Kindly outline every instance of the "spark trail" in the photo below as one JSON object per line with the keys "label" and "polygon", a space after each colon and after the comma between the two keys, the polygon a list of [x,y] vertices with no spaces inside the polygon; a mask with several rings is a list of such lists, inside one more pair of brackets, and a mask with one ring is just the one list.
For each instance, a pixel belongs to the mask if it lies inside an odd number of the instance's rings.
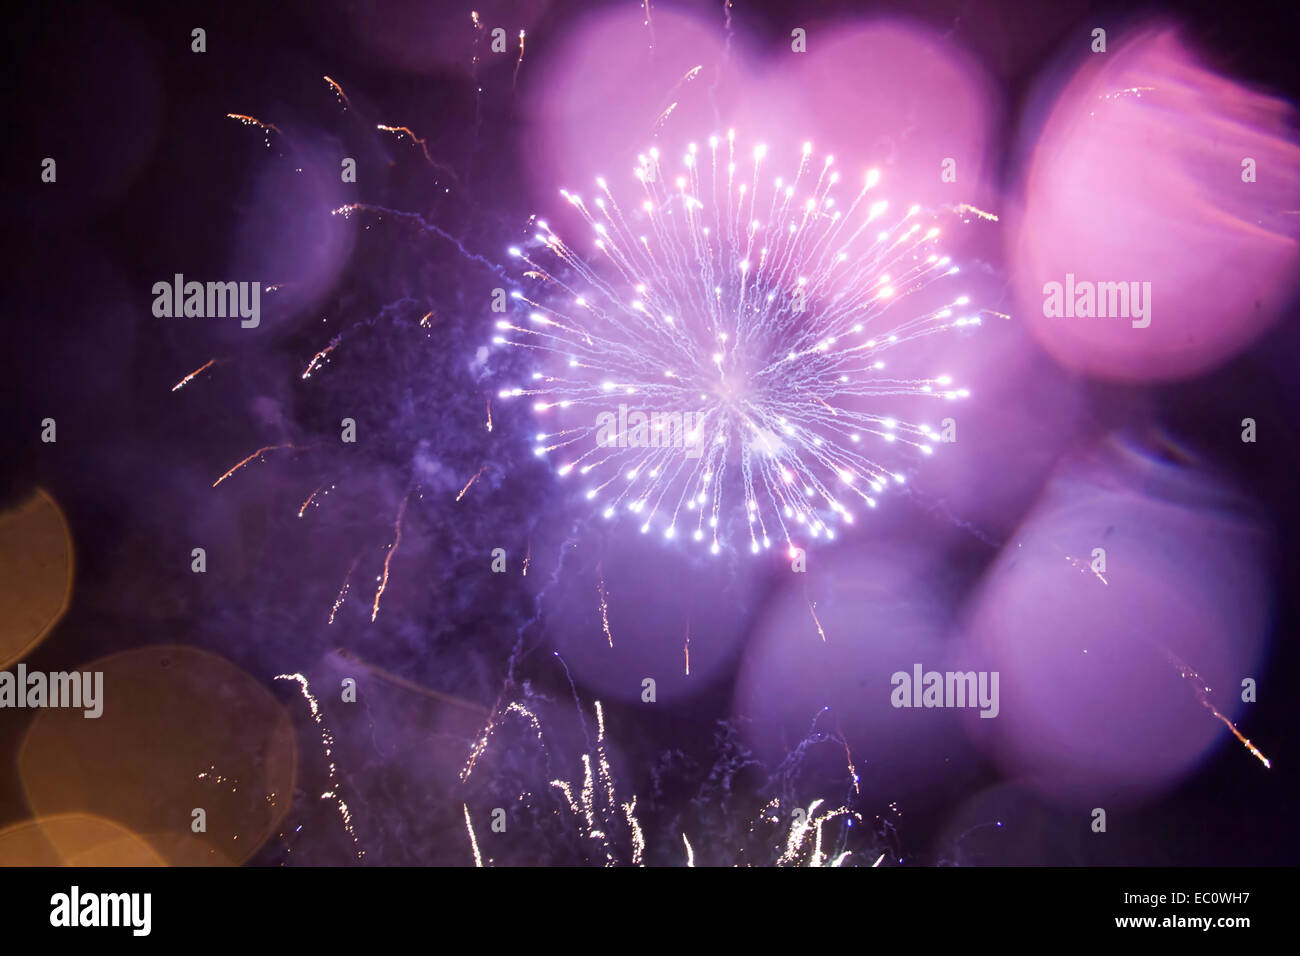
{"label": "spark trail", "polygon": [[295,450],[306,450],[307,446],[297,446],[290,443],[278,445],[264,446],[240,461],[221,476],[211,485],[214,489],[236,472],[255,459],[260,459],[265,454],[270,451],[286,449]]}
{"label": "spark trail", "polygon": [[321,793],[320,798],[334,800],[346,831],[352,840],[358,860],[364,858],[365,850],[361,848],[352,823],[352,815],[348,806],[341,796],[336,764],[332,756],[334,741],[332,734],[324,722],[317,698],[311,692],[308,680],[302,673],[276,675],[275,680],[290,680],[298,683],[304,698],[308,701],[312,719],[320,730],[322,750],[327,764],[329,787]]}

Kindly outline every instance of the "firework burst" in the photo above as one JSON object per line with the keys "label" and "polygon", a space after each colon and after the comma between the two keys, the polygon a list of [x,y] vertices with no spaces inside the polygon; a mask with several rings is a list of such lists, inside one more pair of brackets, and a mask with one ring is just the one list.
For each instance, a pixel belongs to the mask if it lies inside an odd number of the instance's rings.
{"label": "firework burst", "polygon": [[903,483],[908,454],[929,455],[940,436],[929,424],[913,424],[894,412],[899,403],[914,397],[956,401],[969,395],[942,372],[916,378],[892,371],[892,353],[923,337],[980,324],[980,315],[942,281],[959,270],[937,246],[939,227],[916,205],[897,217],[878,193],[879,173],[871,170],[854,196],[841,206],[833,158],[817,161],[806,143],[793,178],[774,178],[765,172],[766,146],[757,146],[742,159],[733,133],[686,149],[679,174],[669,174],[653,148],[634,169],[639,188],[635,202],[621,201],[603,178],[592,201],[561,191],[594,232],[595,255],[586,260],[542,220],[528,244],[509,251],[526,264],[531,290],[514,292],[515,312],[497,323],[496,346],[527,348],[539,359],[526,384],[501,388],[500,398],[528,397],[547,430],[537,434],[535,454],[549,458],[561,477],[577,473],[587,499],[598,502],[604,517],[633,513],[641,528],[673,538],[684,532],[718,552],[725,542],[747,538],[754,553],[783,541],[792,551],[810,538],[831,539],[864,508],[873,508],[888,486]]}

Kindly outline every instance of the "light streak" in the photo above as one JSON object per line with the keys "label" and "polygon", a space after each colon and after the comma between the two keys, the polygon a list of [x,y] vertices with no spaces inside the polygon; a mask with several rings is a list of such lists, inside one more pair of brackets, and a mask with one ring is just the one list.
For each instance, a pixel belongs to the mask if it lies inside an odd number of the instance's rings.
{"label": "light streak", "polygon": [[362,859],[366,851],[361,848],[352,823],[352,815],[348,806],[339,794],[339,782],[337,776],[337,769],[332,754],[334,739],[323,719],[317,698],[311,693],[307,677],[300,673],[276,675],[275,680],[292,680],[298,683],[304,697],[309,703],[312,720],[320,730],[322,750],[326,760],[330,785],[321,795],[321,799],[330,799],[334,801],[341,817],[346,831],[351,838],[355,848],[357,858]]}
{"label": "light streak", "polygon": [[482,868],[483,864],[467,804],[463,804],[466,827],[470,840],[476,867]]}
{"label": "light streak", "polygon": [[175,392],[187,384],[204,371],[211,367],[215,363],[216,359],[211,359],[184,377],[171,388],[171,392]]}
{"label": "light streak", "polygon": [[331,87],[344,106],[345,111],[351,108],[351,103],[340,84],[327,75],[322,77]]}
{"label": "light streak", "polygon": [[211,487],[215,488],[236,472],[255,459],[259,459],[265,454],[270,451],[286,449],[297,450],[305,450],[312,446],[297,446],[290,443],[277,445],[264,446],[237,463],[215,481]]}
{"label": "light streak", "polygon": [[377,617],[382,596],[387,586],[390,570],[390,563],[400,545],[402,534],[402,521],[410,495],[409,491],[400,504],[394,525],[394,539],[386,553],[382,573],[378,579],[378,584],[373,603],[371,622],[373,623]]}

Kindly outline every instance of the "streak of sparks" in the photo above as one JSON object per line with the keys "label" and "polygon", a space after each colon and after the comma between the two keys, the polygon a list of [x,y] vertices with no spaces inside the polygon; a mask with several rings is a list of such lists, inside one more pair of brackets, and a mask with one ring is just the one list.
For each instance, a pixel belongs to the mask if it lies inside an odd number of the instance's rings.
{"label": "streak of sparks", "polygon": [[478,479],[490,466],[484,465],[469,480],[456,497],[456,502],[459,502]]}
{"label": "streak of sparks", "polygon": [[525,49],[525,32],[522,28],[519,32],[519,55],[514,70],[512,82],[512,90],[516,87],[519,71],[523,61]]}
{"label": "streak of sparks", "polygon": [[340,343],[341,335],[332,340],[326,347],[315,354],[304,371],[301,375],[301,380],[307,380],[330,353],[334,351]]}
{"label": "streak of sparks", "polygon": [[824,643],[827,643],[827,639],[815,609],[815,602],[808,600],[808,606],[815,625],[820,636]]}
{"label": "streak of sparks", "polygon": [[303,450],[303,448],[289,443],[278,445],[264,446],[236,464],[214,482],[211,487],[215,488],[236,472],[255,459],[259,459],[265,454],[270,451],[285,449],[298,450]]}
{"label": "streak of sparks", "polygon": [[[298,518],[302,518],[307,508],[317,496],[326,486],[322,484],[304,501],[297,514]],[[326,496],[335,486],[331,485],[325,491]]]}
{"label": "streak of sparks", "polygon": [[[826,801],[818,799],[812,802],[804,814],[794,819],[787,840],[785,850],[777,862],[778,866],[794,863],[805,850],[810,834],[813,842],[807,857],[807,867],[822,867],[828,861],[822,848],[824,825],[834,819],[843,816],[848,816],[860,821],[863,817],[843,806],[820,814],[816,810]],[[848,855],[844,853],[828,862],[832,867],[839,867]]]}
{"label": "streak of sparks", "polygon": [[995,222],[1000,222],[998,215],[984,210],[967,203],[961,203],[955,207],[955,212],[961,215],[973,215],[983,220]]}
{"label": "streak of sparks", "polygon": [[228,113],[227,118],[235,119],[245,125],[255,126],[263,130],[265,139],[266,146],[270,148],[270,133],[273,131],[278,134],[283,135],[282,131],[273,124],[265,123],[250,115],[234,113]]}
{"label": "streak of sparks", "polygon": [[603,574],[599,576],[598,587],[598,592],[600,600],[600,608],[602,623],[602,628],[611,649],[614,645],[608,615],[608,608],[607,591],[604,579]]}
{"label": "streak of sparks", "polygon": [[658,131],[671,115],[678,105],[678,101],[674,101],[661,113],[651,128],[652,133]]}
{"label": "streak of sparks", "polygon": [[1172,652],[1166,651],[1167,658],[1183,678],[1188,681],[1197,699],[1212,715],[1223,723],[1253,756],[1257,758],[1267,768],[1271,768],[1271,762],[1253,743],[1240,732],[1233,722],[1219,711],[1209,700],[1208,694],[1211,690],[1199,673],[1176,657]]}
{"label": "streak of sparks", "polygon": [[526,548],[526,552],[522,566],[522,576],[526,577],[530,565],[531,557],[531,535],[527,538]]}
{"label": "streak of sparks", "polygon": [[382,124],[378,124],[377,128],[381,131],[393,133],[399,135],[406,135],[416,144],[420,147],[426,160],[431,166],[435,164],[428,150],[426,140],[419,138],[407,126],[393,126]]}
{"label": "streak of sparks", "polygon": [[467,804],[463,804],[466,827],[470,840],[476,867],[482,868],[483,864],[476,838],[473,828]]}
{"label": "streak of sparks", "polygon": [[344,602],[349,591],[350,587],[350,579],[360,559],[360,555],[357,555],[353,560],[346,574],[342,585],[337,595],[329,616],[328,623],[333,624],[338,611]]}
{"label": "streak of sparks", "polygon": [[322,77],[330,86],[343,104],[345,111],[351,108],[351,103],[340,84],[327,75]]}
{"label": "streak of sparks", "polygon": [[490,434],[493,429],[491,402],[491,398],[488,398],[486,404],[487,419],[486,420],[486,429]]}
{"label": "streak of sparks", "polygon": [[528,722],[533,729],[539,746],[545,748],[539,720],[528,708],[518,702],[512,702],[503,711],[495,710],[489,717],[489,721],[483,733],[473,746],[465,766],[458,777],[462,783],[466,782],[472,773],[478,760],[486,750],[492,736],[503,721],[512,714],[517,715]]}
{"label": "streak of sparks", "polygon": [[653,53],[655,44],[654,31],[651,15],[651,9],[650,0],[643,0],[644,16],[643,25],[647,28],[648,36],[648,50]]}
{"label": "streak of sparks", "polygon": [[687,861],[686,866],[692,868],[695,866],[693,849],[686,834],[683,832],[682,837],[687,853]]}
{"label": "streak of sparks", "polygon": [[852,754],[847,739],[841,735],[841,740],[843,744],[845,752],[847,766],[852,780],[855,793],[861,795],[860,784],[860,778],[853,761]]}
{"label": "streak of sparks", "polygon": [[184,377],[171,388],[171,392],[175,392],[187,384],[200,374],[215,364],[216,359],[211,359]]}
{"label": "streak of sparks", "polygon": [[690,658],[689,654],[690,638],[690,623],[688,618],[686,626],[685,637],[683,648],[684,654],[685,676],[690,676]]}
{"label": "streak of sparks", "polygon": [[389,578],[391,561],[400,545],[402,534],[402,521],[410,495],[409,491],[400,504],[394,525],[394,540],[387,550],[385,557],[382,573],[377,580],[378,584],[373,603],[371,622],[373,623],[377,617],[382,596],[387,586]]}
{"label": "streak of sparks", "polygon": [[595,752],[596,759],[593,766],[592,754],[583,754],[582,759],[584,770],[582,788],[575,797],[572,783],[561,779],[552,780],[550,785],[562,793],[570,810],[584,827],[586,838],[600,843],[605,854],[605,866],[612,866],[616,863],[608,829],[612,821],[605,817],[605,811],[601,810],[601,820],[597,818],[597,795],[603,793],[605,798],[604,807],[611,812],[621,807],[633,836],[633,862],[640,865],[643,842],[640,838],[641,828],[635,817],[635,794],[629,803],[620,805],[616,798],[611,769],[604,746],[605,730],[602,704],[595,701],[598,731]]}
{"label": "streak of sparks", "polygon": [[309,703],[312,720],[320,730],[322,749],[326,759],[330,785],[321,795],[320,799],[332,799],[336,803],[346,831],[353,841],[358,859],[364,858],[365,850],[361,848],[352,823],[352,813],[339,794],[339,784],[336,765],[332,756],[334,741],[332,734],[324,723],[318,701],[311,692],[307,678],[302,673],[278,674],[274,679],[296,681],[300,686],[303,696]]}

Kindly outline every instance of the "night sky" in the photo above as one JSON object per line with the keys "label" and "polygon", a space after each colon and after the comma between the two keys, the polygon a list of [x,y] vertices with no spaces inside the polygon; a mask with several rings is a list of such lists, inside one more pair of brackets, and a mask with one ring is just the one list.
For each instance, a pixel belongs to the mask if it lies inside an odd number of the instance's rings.
{"label": "night sky", "polygon": [[[528,356],[494,349],[493,289],[525,287],[506,249],[530,239],[530,216],[560,216],[544,114],[531,107],[588,18],[638,4],[481,4],[483,26],[508,28],[509,53],[494,56],[463,3],[30,5],[11,13],[7,70],[6,280],[0,288],[0,511],[19,507],[42,487],[63,511],[76,554],[69,608],[24,661],[30,670],[75,670],[109,656],[104,737],[85,739],[80,719],[42,727],[30,711],[0,711],[0,827],[73,810],[114,819],[170,861],[283,865],[474,865],[466,813],[485,862],[507,865],[685,864],[684,833],[699,865],[775,864],[793,807],[820,799],[859,815],[826,823],[826,840],[853,865],[914,865],[1280,865],[1296,861],[1295,646],[1298,431],[1294,274],[1279,280],[1278,319],[1212,367],[1168,381],[1118,381],[1057,362],[1022,323],[1003,231],[1013,229],[1043,103],[1058,94],[1095,24],[1118,36],[1139,17],[1118,4],[733,2],[730,32],[747,57],[787,57],[792,26],[817,31],[895,14],[964,51],[985,72],[992,93],[981,202],[1004,212],[1001,223],[973,222],[955,241],[989,308],[1011,316],[964,340],[977,385],[954,456],[909,470],[908,489],[832,542],[811,546],[806,578],[793,577],[785,553],[708,552],[604,520],[531,451],[537,426],[526,405],[498,400],[498,389],[531,371]],[[1273,763],[1266,770],[1173,674],[1143,703],[1151,667],[1107,661],[1134,682],[1115,689],[1117,714],[1152,713],[1125,724],[1137,750],[1161,750],[1158,727],[1187,722],[1214,741],[1194,760],[1131,792],[1104,783],[1061,797],[1011,770],[1003,752],[957,722],[884,734],[930,712],[855,710],[859,697],[888,709],[889,672],[953,649],[1032,516],[1107,501],[1114,462],[1136,462],[1122,496],[1170,496],[1187,515],[1259,531],[1258,564],[1240,572],[1262,597],[1248,615],[1199,568],[1143,586],[1164,596],[1125,614],[1134,633],[1180,646],[1162,609],[1199,594],[1233,621],[1259,620],[1251,670],[1260,698],[1233,709],[1238,727]],[[1290,5],[1151,7],[1176,23],[1213,72],[1286,101],[1299,96]],[[151,288],[175,275],[263,283],[258,329],[229,318],[155,318]],[[584,753],[611,765],[608,841],[593,840],[551,780],[582,786]],[[798,634],[816,654],[839,641],[861,648],[830,660],[828,690],[772,650]],[[652,6],[686,12],[726,39],[721,2]],[[677,147],[688,134],[670,123],[626,146],[626,165],[653,140]],[[240,770],[238,798],[206,796],[213,779]],[[639,859],[624,804],[634,795],[646,849]],[[466,780],[466,762],[489,720],[500,724]],[[324,721],[316,724],[298,684],[277,674],[307,677]],[[188,831],[192,806],[210,806],[209,834]],[[1090,832],[1088,810],[1112,806],[1106,835]],[[340,182],[339,158],[356,158],[358,182]],[[1171,546],[1177,556],[1218,545],[1193,538]],[[1217,638],[1233,648],[1250,642],[1229,623]],[[1245,416],[1260,423],[1257,443],[1240,441]],[[40,182],[45,156],[57,158],[57,182]],[[355,419],[358,441],[339,441],[341,419]],[[206,29],[206,53],[190,51],[192,28]],[[57,421],[57,443],[40,441],[44,418]],[[339,699],[343,678],[357,681],[356,703]],[[642,678],[656,679],[657,701],[642,701]],[[491,831],[493,809],[506,808],[506,832]],[[205,573],[191,571],[194,547],[206,549]],[[234,464],[272,448],[216,484]]]}

